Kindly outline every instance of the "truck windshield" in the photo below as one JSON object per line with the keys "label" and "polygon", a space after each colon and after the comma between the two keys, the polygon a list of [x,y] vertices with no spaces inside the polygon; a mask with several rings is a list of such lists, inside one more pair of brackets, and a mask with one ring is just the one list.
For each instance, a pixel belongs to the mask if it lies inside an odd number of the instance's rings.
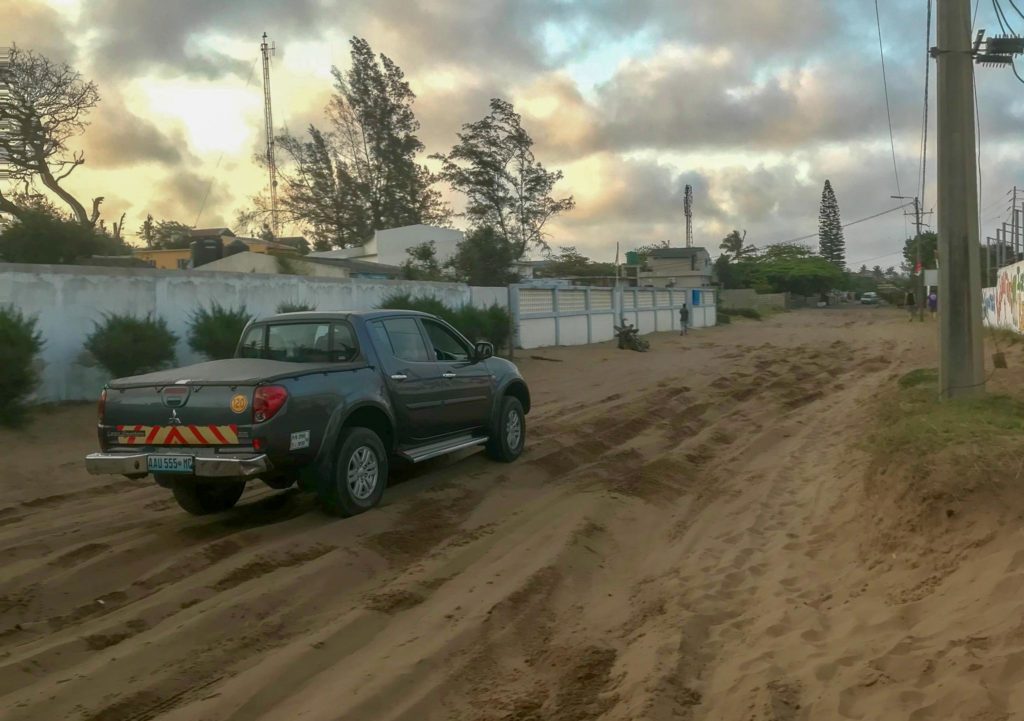
{"label": "truck windshield", "polygon": [[354,360],[358,355],[358,345],[351,325],[343,322],[312,322],[302,323],[259,324],[250,328],[244,336],[238,355],[243,358],[256,358],[301,363],[334,363]]}

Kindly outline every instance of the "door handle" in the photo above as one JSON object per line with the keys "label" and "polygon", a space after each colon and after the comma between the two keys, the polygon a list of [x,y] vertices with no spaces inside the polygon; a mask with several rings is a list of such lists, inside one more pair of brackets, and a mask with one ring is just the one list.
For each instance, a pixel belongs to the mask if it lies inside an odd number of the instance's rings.
{"label": "door handle", "polygon": [[441,377],[447,379],[456,378],[457,374],[453,372],[444,372]]}
{"label": "door handle", "polygon": [[390,379],[397,381],[402,381],[407,380],[408,376],[402,373],[396,373],[390,375]]}

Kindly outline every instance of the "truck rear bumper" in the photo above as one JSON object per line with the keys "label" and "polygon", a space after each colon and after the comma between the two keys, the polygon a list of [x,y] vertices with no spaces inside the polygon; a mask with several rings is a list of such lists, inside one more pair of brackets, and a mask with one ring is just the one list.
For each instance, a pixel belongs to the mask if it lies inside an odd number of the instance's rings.
{"label": "truck rear bumper", "polygon": [[[258,476],[270,470],[270,464],[265,454],[216,455],[194,456],[194,476],[202,478],[222,478],[243,479]],[[143,477],[149,474],[148,465],[148,456],[154,454],[133,452],[122,452],[92,453],[85,458],[87,472],[94,475],[122,475],[134,477]]]}

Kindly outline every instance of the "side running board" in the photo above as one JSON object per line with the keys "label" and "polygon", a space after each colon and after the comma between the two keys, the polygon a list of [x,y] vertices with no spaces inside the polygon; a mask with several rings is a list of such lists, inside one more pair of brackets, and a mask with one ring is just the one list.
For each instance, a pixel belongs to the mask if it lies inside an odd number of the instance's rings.
{"label": "side running board", "polygon": [[485,444],[489,440],[485,437],[471,436],[466,435],[423,446],[406,449],[399,451],[398,455],[412,462],[416,463],[470,447]]}

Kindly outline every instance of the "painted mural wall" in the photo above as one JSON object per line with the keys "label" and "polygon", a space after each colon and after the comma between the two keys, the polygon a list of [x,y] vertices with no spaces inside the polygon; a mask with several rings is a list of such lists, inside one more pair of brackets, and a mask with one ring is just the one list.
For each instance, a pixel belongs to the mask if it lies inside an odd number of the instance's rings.
{"label": "painted mural wall", "polygon": [[1024,262],[999,269],[996,287],[983,289],[983,311],[985,324],[990,327],[1012,330],[1018,333],[1024,333]]}

